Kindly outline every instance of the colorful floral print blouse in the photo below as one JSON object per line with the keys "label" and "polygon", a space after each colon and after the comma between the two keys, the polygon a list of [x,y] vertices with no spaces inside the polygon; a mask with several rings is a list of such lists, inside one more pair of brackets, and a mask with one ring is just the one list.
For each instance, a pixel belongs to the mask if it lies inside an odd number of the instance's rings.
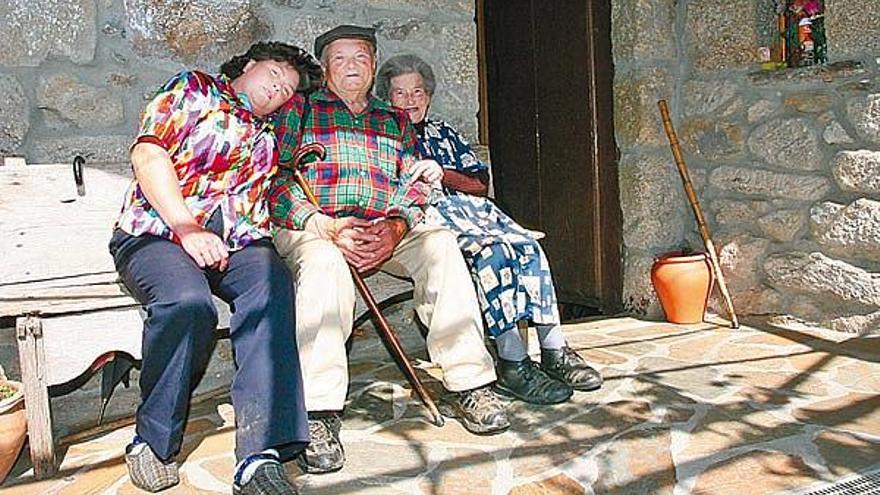
{"label": "colorful floral print blouse", "polygon": [[[270,235],[269,211],[267,204],[267,191],[277,168],[277,153],[274,135],[270,122],[255,115],[245,94],[238,95],[225,76],[212,76],[198,72],[184,72],[175,76],[163,86],[146,106],[135,143],[148,142],[161,146],[168,152],[179,180],[179,186],[186,204],[199,224],[205,226],[212,214],[219,208],[223,221],[222,238],[231,250],[243,248],[253,241]],[[149,203],[135,179],[130,187],[117,224],[119,228],[132,235],[150,234],[174,240],[176,236]]]}

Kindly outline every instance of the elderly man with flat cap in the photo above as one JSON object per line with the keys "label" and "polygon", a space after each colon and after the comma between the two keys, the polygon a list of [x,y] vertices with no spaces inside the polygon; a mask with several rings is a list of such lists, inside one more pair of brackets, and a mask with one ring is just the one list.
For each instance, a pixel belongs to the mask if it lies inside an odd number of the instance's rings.
{"label": "elderly man with flat cap", "polygon": [[431,359],[443,369],[443,385],[452,392],[453,399],[440,403],[443,414],[459,419],[469,431],[479,434],[496,434],[510,427],[505,409],[491,387],[496,378],[493,362],[483,343],[482,320],[475,291],[454,234],[443,228],[421,224],[424,192],[409,182],[410,177],[423,177],[426,165],[416,160],[416,135],[408,116],[371,95],[376,67],[376,39],[374,29],[341,25],[321,35],[315,40],[315,54],[320,58],[324,73],[324,85],[307,99],[291,101],[280,111],[276,128],[282,161],[289,160],[298,143],[318,142],[326,146],[326,159],[309,163],[302,171],[320,204],[320,209],[309,203],[289,172],[278,175],[270,200],[273,220],[281,227],[274,242],[292,271],[296,283],[297,339],[303,373],[311,443],[298,461],[304,470],[311,473],[336,471],[344,465],[344,452],[339,440],[341,417],[348,386],[348,373],[345,343],[352,330],[355,291],[348,264],[365,274],[378,269],[414,279],[416,311],[428,328],[427,347]]}

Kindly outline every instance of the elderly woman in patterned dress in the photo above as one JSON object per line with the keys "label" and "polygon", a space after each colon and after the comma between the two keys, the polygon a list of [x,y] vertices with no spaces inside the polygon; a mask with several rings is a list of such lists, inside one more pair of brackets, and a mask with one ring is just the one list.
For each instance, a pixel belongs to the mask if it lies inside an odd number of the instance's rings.
{"label": "elderly woman in patterned dress", "polygon": [[[538,241],[544,234],[524,229],[485,197],[488,190],[488,167],[475,156],[467,142],[447,122],[426,118],[436,84],[432,68],[416,55],[398,55],[387,60],[378,71],[377,94],[406,112],[414,123],[419,136],[418,149],[421,158],[435,161],[421,161],[411,173],[420,180],[435,184],[438,192],[427,212],[426,221],[446,226],[455,232],[476,286],[487,329],[495,339],[499,357],[497,389],[503,393],[534,404],[554,404],[568,400],[575,390],[595,390],[602,385],[601,375],[567,345],[561,328],[554,287],[547,259]],[[518,321],[526,321],[537,328],[541,350],[540,364],[531,360],[517,329]]]}

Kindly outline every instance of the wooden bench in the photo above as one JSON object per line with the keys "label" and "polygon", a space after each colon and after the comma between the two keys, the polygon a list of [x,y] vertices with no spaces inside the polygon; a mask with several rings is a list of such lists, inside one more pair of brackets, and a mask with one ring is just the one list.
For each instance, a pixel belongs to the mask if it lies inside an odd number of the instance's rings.
{"label": "wooden bench", "polygon": [[[128,165],[97,167],[85,166],[84,174],[85,196],[78,195],[71,164],[28,165],[21,159],[7,159],[0,170],[0,319],[14,319],[19,358],[26,403],[30,453],[35,475],[39,479],[53,475],[57,469],[49,396],[62,395],[78,387],[103,365],[121,355],[140,362],[142,337],[142,307],[126,292],[119,280],[106,245],[132,174]],[[378,298],[388,297],[381,303],[383,308],[412,296],[411,292],[402,298],[398,293],[410,286],[387,278],[379,286]],[[228,336],[229,307],[215,297],[219,313],[219,337]],[[358,326],[370,316],[365,313],[358,318]]]}

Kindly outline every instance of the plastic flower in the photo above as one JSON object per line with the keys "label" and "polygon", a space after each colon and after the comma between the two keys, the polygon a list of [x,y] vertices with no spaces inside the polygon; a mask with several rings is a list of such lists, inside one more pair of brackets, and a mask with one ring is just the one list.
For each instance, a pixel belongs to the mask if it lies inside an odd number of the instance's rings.
{"label": "plastic flower", "polygon": [[821,3],[817,0],[807,0],[803,7],[804,12],[809,16],[814,16],[821,13],[823,9]]}

